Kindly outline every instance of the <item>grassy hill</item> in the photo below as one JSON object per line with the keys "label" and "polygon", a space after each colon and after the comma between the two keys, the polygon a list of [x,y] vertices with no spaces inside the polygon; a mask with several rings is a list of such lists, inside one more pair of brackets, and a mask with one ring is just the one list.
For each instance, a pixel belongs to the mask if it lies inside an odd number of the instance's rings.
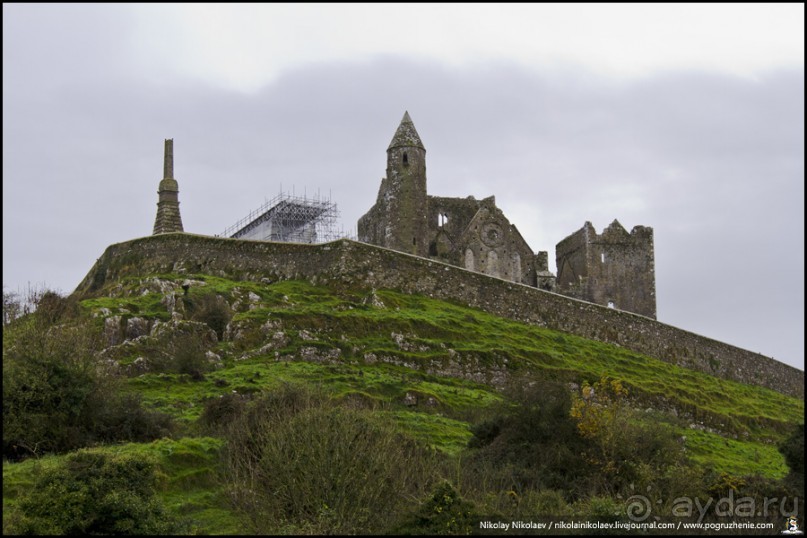
{"label": "grassy hill", "polygon": [[[347,416],[375,432],[394,432],[434,459],[420,490],[403,504],[401,520],[375,530],[409,533],[432,529],[434,514],[457,513],[442,530],[462,533],[463,514],[532,515],[625,516],[624,499],[639,479],[672,493],[676,476],[697,475],[702,482],[690,483],[691,495],[756,487],[752,495],[782,487],[789,468],[778,448],[804,420],[804,401],[763,388],[740,384],[685,369],[618,347],[509,320],[444,301],[387,290],[331,289],[303,281],[245,282],[209,275],[162,274],[124,279],[89,297],[64,300],[48,322],[50,328],[74,324],[98,336],[93,356],[116,381],[116,390],[142,402],[143,410],[171,416],[170,437],[135,443],[96,442],[91,451],[146,459],[156,468],[156,496],[170,514],[184,521],[181,532],[202,533],[361,531],[338,519],[337,508],[319,508],[319,514],[300,516],[287,507],[288,521],[260,522],[236,498],[231,477],[234,455],[229,427],[264,395],[281,393],[295,387],[317,396],[315,408],[359,410],[361,418]],[[593,411],[609,403],[625,417],[620,434],[649,433],[679,446],[684,460],[641,470],[629,461],[633,481],[592,479],[601,463],[593,454],[605,437],[602,431],[574,440],[588,456],[580,465],[593,470],[558,480],[560,466],[532,462],[534,448],[546,443],[544,453],[562,454],[563,435],[577,435],[559,422],[555,439],[537,434],[548,420],[573,420],[567,416],[539,414],[550,407],[543,386],[562,387],[577,404],[585,406],[581,390],[606,378],[619,381],[626,395],[609,401],[604,393]],[[4,530],[12,529],[20,500],[46,470],[67,465],[65,453],[4,462]],[[21,317],[4,332],[4,364],[13,364],[30,320]],[[433,507],[441,486],[457,494],[451,505]],[[309,415],[306,406],[272,424],[275,429]],[[6,427],[6,399],[15,389],[4,380],[4,431]],[[538,395],[524,397],[524,387],[538,387]],[[529,431],[522,425],[537,421]]]}

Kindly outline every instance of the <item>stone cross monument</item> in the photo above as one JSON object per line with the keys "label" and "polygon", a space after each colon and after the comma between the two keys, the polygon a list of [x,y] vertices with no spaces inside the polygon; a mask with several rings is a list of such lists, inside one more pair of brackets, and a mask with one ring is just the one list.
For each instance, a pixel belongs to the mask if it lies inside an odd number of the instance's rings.
{"label": "stone cross monument", "polygon": [[158,209],[153,232],[154,235],[163,233],[180,232],[184,232],[179,209],[178,192],[178,183],[173,177],[173,139],[165,139],[164,166],[164,177],[159,184],[158,197]]}

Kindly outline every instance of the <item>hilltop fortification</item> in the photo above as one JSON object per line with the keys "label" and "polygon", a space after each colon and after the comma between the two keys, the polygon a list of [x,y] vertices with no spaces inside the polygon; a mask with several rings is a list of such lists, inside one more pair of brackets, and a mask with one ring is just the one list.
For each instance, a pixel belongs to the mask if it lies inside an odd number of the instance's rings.
{"label": "hilltop fortification", "polygon": [[112,245],[103,254],[76,290],[81,296],[92,296],[123,278],[167,273],[225,275],[229,278],[258,281],[262,280],[303,279],[315,284],[358,289],[390,289],[453,301],[512,319],[618,345],[677,365],[735,381],[766,387],[784,394],[804,398],[804,372],[765,356],[670,326],[647,317],[579,300],[530,286],[509,281],[441,262],[347,239],[314,245],[219,238],[181,233],[156,235]]}
{"label": "hilltop fortification", "polygon": [[426,150],[407,112],[387,149],[387,170],[374,205],[358,222],[359,242],[345,240],[313,245],[200,236],[184,233],[179,213],[178,188],[173,175],[173,140],[165,140],[164,177],[160,184],[158,209],[153,236],[110,245],[76,290],[78,295],[91,296],[124,277],[144,277],[156,274],[206,274],[246,280],[304,279],[316,284],[371,290],[384,288],[459,302],[500,316],[620,346],[674,364],[727,379],[760,386],[803,399],[804,372],[765,356],[658,322],[656,314],[653,230],[639,225],[629,233],[616,220],[598,235],[591,222],[556,245],[558,278],[549,271],[547,251],[535,253],[490,197],[481,200],[428,196],[426,189]]}

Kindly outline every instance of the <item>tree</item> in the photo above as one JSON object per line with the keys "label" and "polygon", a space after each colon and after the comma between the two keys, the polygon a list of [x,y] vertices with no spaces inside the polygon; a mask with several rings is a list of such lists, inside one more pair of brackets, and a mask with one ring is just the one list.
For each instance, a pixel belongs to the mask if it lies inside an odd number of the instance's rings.
{"label": "tree", "polygon": [[22,315],[22,305],[18,293],[3,291],[3,325],[4,327]]}
{"label": "tree", "polygon": [[22,295],[16,292],[3,292],[3,325],[4,327],[16,319],[35,311],[43,298],[48,295],[57,296],[60,294],[48,289],[46,285],[33,286],[29,283],[25,291]]}

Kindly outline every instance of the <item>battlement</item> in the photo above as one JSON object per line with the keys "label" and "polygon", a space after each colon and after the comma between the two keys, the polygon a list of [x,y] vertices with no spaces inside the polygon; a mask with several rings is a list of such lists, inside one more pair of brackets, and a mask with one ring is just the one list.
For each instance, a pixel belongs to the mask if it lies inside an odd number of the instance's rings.
{"label": "battlement", "polygon": [[133,240],[109,246],[74,292],[88,298],[106,285],[128,276],[146,276],[162,273],[207,274],[252,281],[294,279],[305,279],[315,284],[362,289],[390,289],[452,301],[508,318],[624,347],[676,365],[734,381],[761,386],[795,397],[804,398],[804,372],[768,357],[667,325],[647,317],[594,304],[436,261],[346,239],[320,244],[277,243],[212,237],[181,233],[168,233]]}

